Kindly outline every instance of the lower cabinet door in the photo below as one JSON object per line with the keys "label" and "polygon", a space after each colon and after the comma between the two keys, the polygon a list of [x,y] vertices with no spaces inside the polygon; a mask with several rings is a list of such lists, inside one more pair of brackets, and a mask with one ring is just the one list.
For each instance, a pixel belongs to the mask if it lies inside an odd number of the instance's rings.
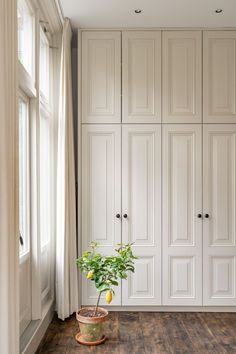
{"label": "lower cabinet door", "polygon": [[163,147],[162,163],[163,169],[163,228],[162,239],[163,245],[163,305],[176,305],[185,306],[202,305],[202,198],[202,128],[200,124],[192,124],[190,125],[180,124],[178,125],[163,125],[163,137],[162,135]]}
{"label": "lower cabinet door", "polygon": [[122,125],[122,243],[134,243],[133,247],[135,255],[139,257],[136,262],[135,273],[129,274],[128,279],[122,281],[122,305],[161,305],[161,129],[160,125],[132,125]]}
{"label": "lower cabinet door", "polygon": [[[121,218],[117,218],[116,215],[121,213],[121,129],[120,125],[84,125],[82,129],[82,251],[87,250],[91,241],[97,241],[100,245],[99,249],[100,253],[107,255],[113,254],[117,244],[121,242]],[[86,275],[83,275],[82,286],[82,305],[96,305],[97,294],[93,281],[86,280]],[[121,287],[115,287],[116,294],[111,305],[121,305]],[[106,304],[104,297],[106,293],[103,293],[100,305]]]}
{"label": "lower cabinet door", "polygon": [[204,219],[203,226],[203,254],[204,258],[203,267],[204,271],[203,273],[204,283],[203,290],[204,300],[203,304],[206,306],[214,305],[227,306],[236,306],[236,204],[236,124],[222,124],[218,125],[210,124],[204,124],[204,152],[203,203]]}

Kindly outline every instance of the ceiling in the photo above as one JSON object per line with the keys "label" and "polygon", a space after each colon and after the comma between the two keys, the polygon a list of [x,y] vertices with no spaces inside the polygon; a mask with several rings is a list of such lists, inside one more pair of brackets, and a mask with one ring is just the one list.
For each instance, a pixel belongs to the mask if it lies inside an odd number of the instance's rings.
{"label": "ceiling", "polygon": [[[236,26],[236,0],[60,0],[63,15],[70,18],[72,23],[73,28],[103,28],[136,27],[232,27]],[[223,13],[217,15],[214,11],[219,8],[223,9]],[[137,14],[133,13],[135,9],[142,9],[142,14]]]}

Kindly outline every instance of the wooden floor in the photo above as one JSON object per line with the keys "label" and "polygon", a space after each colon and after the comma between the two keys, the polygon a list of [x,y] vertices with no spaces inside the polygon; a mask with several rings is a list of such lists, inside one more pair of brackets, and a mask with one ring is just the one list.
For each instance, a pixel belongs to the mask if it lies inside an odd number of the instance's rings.
{"label": "wooden floor", "polygon": [[74,316],[63,322],[55,318],[52,322],[43,340],[37,353],[72,354],[85,353],[108,354],[161,354],[168,353],[189,354],[193,353],[208,354],[236,353],[236,313],[149,313],[115,312],[109,314],[109,320],[106,326],[108,340],[102,345],[95,347],[87,347],[79,344],[75,341],[74,337],[78,330],[78,325]]}

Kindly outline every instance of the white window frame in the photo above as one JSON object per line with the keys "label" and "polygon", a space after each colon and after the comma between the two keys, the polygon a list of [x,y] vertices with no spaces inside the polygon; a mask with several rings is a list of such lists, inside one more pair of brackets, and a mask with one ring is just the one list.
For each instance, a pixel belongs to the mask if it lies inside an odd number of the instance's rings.
{"label": "white window frame", "polygon": [[[29,181],[28,186],[29,190],[30,220],[31,252],[31,288],[32,310],[32,326],[34,326],[34,320],[38,320],[42,319],[46,310],[54,303],[54,252],[53,248],[54,236],[54,228],[50,227],[50,246],[48,250],[50,253],[47,271],[49,286],[45,291],[41,292],[42,276],[41,272],[42,270],[41,258],[42,254],[40,238],[40,144],[40,115],[41,111],[47,116],[49,120],[50,137],[53,142],[53,135],[52,131],[53,125],[52,92],[51,88],[53,83],[49,81],[49,95],[48,99],[40,90],[40,31],[41,31],[43,15],[39,6],[40,4],[35,0],[25,0],[33,14],[33,44],[32,48],[33,52],[33,75],[31,76],[24,67],[22,63],[18,60],[19,93],[28,99],[29,105],[29,168]],[[44,34],[49,44],[49,56],[50,74],[52,79],[54,70],[51,47],[52,37],[48,31]],[[25,342],[28,335],[28,326],[22,336],[21,341]],[[50,204],[50,211],[52,216],[54,213],[51,209],[56,206],[53,201]],[[53,178],[54,171],[50,171],[51,177],[51,185],[54,183]],[[50,161],[54,161],[50,152]],[[20,264],[24,261],[22,257]]]}
{"label": "white window frame", "polygon": [[[30,100],[25,93],[21,90],[19,90],[18,99],[18,103],[20,99],[21,100],[27,105],[27,122],[26,143],[26,214],[28,222],[27,225],[27,250],[23,250],[23,251],[19,253],[20,263],[20,264],[24,261],[26,256],[28,259],[28,255],[31,247],[31,234],[30,229],[31,231],[30,214],[30,155],[29,151],[30,145]],[[23,236],[23,240],[24,242],[24,238]]]}

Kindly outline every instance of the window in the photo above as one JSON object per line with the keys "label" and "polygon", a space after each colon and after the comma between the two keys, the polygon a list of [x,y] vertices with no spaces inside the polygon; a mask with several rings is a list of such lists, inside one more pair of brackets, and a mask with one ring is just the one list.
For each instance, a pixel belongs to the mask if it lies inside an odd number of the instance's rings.
{"label": "window", "polygon": [[51,237],[52,230],[51,225],[52,215],[51,211],[52,201],[52,165],[51,156],[52,144],[51,126],[52,114],[50,98],[51,66],[50,57],[49,34],[42,26],[40,29],[40,54],[39,77],[39,102],[40,112],[39,116],[40,138],[40,212],[40,234],[41,256],[41,283],[42,299],[46,299],[50,291],[51,278],[50,271]]}
{"label": "window", "polygon": [[51,157],[52,143],[51,125],[52,113],[50,98],[51,67],[50,52],[50,34],[40,27],[40,19],[44,17],[38,6],[39,2],[31,0],[18,0],[18,48],[19,70],[19,218],[20,250],[19,254],[20,292],[20,334],[26,338],[33,319],[41,319],[44,307],[53,301],[53,286],[52,231],[52,214],[51,210],[52,204],[52,174],[54,170],[53,161]]}
{"label": "window", "polygon": [[49,45],[48,39],[42,27],[40,30],[40,93],[48,103],[49,101],[49,84],[50,80],[49,75],[50,66]]}
{"label": "window", "polygon": [[29,105],[28,100],[21,92],[19,100],[19,205],[19,209],[20,213],[19,216],[20,238],[20,255],[23,255],[29,252],[30,239],[29,236],[29,193],[28,189],[29,183],[29,162],[29,157],[28,153],[29,143],[28,139],[29,135],[28,121],[29,113]]}
{"label": "window", "polygon": [[33,77],[34,72],[34,66],[33,62],[34,58],[33,42],[34,28],[34,18],[30,8],[26,0],[18,0],[18,58],[21,63],[30,76]]}

